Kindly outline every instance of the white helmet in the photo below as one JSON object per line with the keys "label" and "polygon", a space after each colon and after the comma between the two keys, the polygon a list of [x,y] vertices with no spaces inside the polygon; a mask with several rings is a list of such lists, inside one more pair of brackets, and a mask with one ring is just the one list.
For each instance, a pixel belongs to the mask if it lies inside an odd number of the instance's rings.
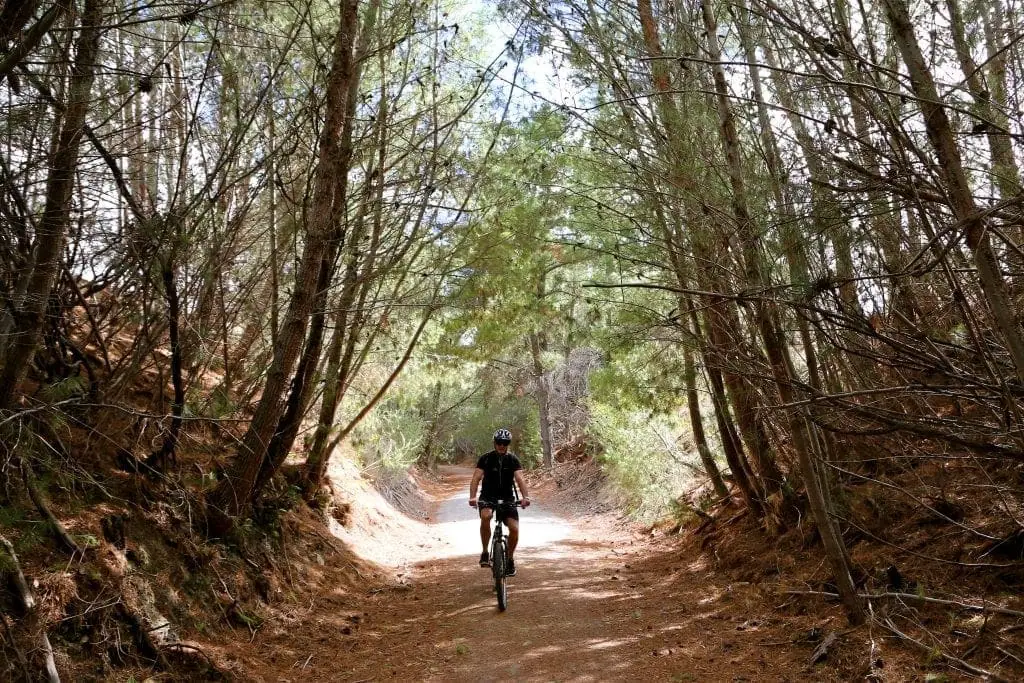
{"label": "white helmet", "polygon": [[493,439],[495,443],[501,442],[510,443],[512,440],[512,434],[508,429],[504,428],[500,428],[493,434]]}

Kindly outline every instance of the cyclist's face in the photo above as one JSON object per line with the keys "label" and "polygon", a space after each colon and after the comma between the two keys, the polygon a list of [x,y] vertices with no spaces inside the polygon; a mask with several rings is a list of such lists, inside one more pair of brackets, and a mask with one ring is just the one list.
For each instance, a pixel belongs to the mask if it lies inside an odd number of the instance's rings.
{"label": "cyclist's face", "polygon": [[507,452],[509,444],[509,442],[501,441],[495,441],[494,444],[495,450],[499,453],[503,454]]}

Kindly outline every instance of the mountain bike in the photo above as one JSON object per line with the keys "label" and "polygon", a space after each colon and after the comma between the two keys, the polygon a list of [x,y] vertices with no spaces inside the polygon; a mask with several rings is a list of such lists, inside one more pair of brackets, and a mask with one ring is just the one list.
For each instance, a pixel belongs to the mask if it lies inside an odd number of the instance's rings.
{"label": "mountain bike", "polygon": [[504,525],[499,519],[501,513],[521,506],[521,501],[478,501],[477,508],[490,508],[494,510],[492,518],[494,525],[491,538],[491,549],[490,554],[492,574],[494,581],[494,589],[497,595],[498,609],[503,611],[507,608],[508,596],[506,579],[508,562],[507,551],[507,539],[504,534]]}

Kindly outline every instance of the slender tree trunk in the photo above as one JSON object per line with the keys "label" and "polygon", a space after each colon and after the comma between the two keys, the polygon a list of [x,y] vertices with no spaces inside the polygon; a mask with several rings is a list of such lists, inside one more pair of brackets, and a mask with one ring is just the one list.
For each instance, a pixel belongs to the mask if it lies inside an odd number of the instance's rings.
{"label": "slender tree trunk", "polygon": [[541,361],[541,351],[542,345],[540,333],[534,332],[529,337],[534,377],[537,387],[537,397],[539,412],[539,420],[542,449],[542,462],[545,467],[550,468],[554,466],[554,459],[550,418],[548,380],[545,374],[543,365]]}
{"label": "slender tree trunk", "polygon": [[[362,235],[368,198],[366,193],[358,209],[354,231],[350,231],[345,213],[348,205],[348,166],[354,150],[353,138],[358,90],[361,78],[361,62],[368,51],[369,39],[375,28],[379,0],[373,0],[369,3],[356,50],[346,102],[346,115],[341,134],[341,156],[345,161],[339,172],[346,175],[346,179],[338,178],[334,203],[341,213],[322,263],[315,296],[309,335],[291,387],[285,410],[275,431],[254,488],[254,498],[284,461],[291,450],[313,394],[314,378],[319,367],[328,314],[329,290],[337,267],[338,255],[345,250],[346,238],[351,240],[355,250]],[[366,189],[373,188],[373,182],[369,179],[363,182]]]}
{"label": "slender tree trunk", "polygon": [[304,466],[304,494],[307,499],[311,498],[324,476],[328,459],[327,447],[337,410],[343,391],[344,378],[341,369],[342,350],[348,329],[348,309],[342,302],[333,321],[335,329],[329,346],[325,378],[325,385],[322,397],[319,416],[312,444]]}
{"label": "slender tree trunk", "polygon": [[[744,253],[749,284],[766,292],[768,284],[757,248],[754,222],[748,210],[740,156],[740,147],[729,97],[727,83],[720,59],[716,22],[710,3],[706,0],[701,5],[712,66],[720,118],[722,142],[727,162],[729,179],[732,190],[733,208]],[[845,546],[830,518],[822,480],[816,467],[802,411],[786,409],[789,416],[790,431],[804,477],[810,505],[835,577],[839,593],[851,623],[863,623],[865,613],[850,574]],[[791,404],[794,399],[792,387],[792,367],[773,309],[763,301],[755,302],[755,316],[783,404]]]}
{"label": "slender tree trunk", "polygon": [[284,409],[282,401],[292,370],[299,355],[316,294],[316,287],[323,259],[329,247],[330,240],[344,207],[335,205],[339,183],[347,182],[347,162],[338,139],[345,123],[348,95],[353,75],[353,49],[355,41],[357,0],[340,0],[341,19],[335,42],[333,60],[328,79],[325,123],[319,140],[319,154],[306,242],[296,276],[293,294],[289,304],[261,398],[249,427],[242,439],[238,454],[224,478],[208,496],[211,533],[218,534],[225,532],[251,501],[255,482],[263,463],[267,448]]}
{"label": "slender tree trunk", "polygon": [[334,332],[329,346],[325,378],[325,386],[313,442],[304,466],[304,491],[307,498],[311,496],[324,477],[329,457],[328,444],[336,413],[348,381],[348,366],[342,353],[351,337],[359,335],[358,326],[350,323],[350,319],[359,319],[350,309],[357,295],[358,258],[353,254],[350,258],[343,281],[343,288],[334,319]]}
{"label": "slender tree trunk", "polygon": [[[269,314],[271,345],[276,348],[279,322],[279,290],[278,281],[280,270],[278,251],[277,199],[276,156],[272,155],[268,163],[268,172],[270,179],[267,184],[268,193],[270,269],[269,290]],[[276,114],[270,105],[268,117],[268,145],[270,149],[274,149],[276,144],[276,129],[275,124]]]}
{"label": "slender tree trunk", "polygon": [[441,413],[440,402],[442,390],[442,385],[440,381],[435,381],[433,389],[431,393],[431,403],[427,414],[428,420],[428,424],[427,433],[421,453],[420,458],[429,470],[433,470],[436,465],[436,452],[435,443],[440,427]]}
{"label": "slender tree trunk", "polygon": [[[708,301],[707,324],[710,341],[709,355],[715,365],[723,372],[730,396],[735,406],[738,422],[750,454],[764,480],[764,485],[751,481],[752,489],[768,488],[772,493],[781,486],[782,478],[771,456],[767,438],[757,416],[748,385],[730,369],[726,357],[730,344],[729,337],[741,338],[733,302],[716,298]],[[651,57],[652,84],[658,95],[655,104],[673,151],[672,183],[682,192],[699,193],[695,183],[685,177],[681,167],[684,156],[678,147],[685,136],[679,111],[675,100],[667,61],[663,59],[663,52],[658,27],[650,0],[637,0],[637,8],[646,50]],[[700,270],[708,291],[723,291],[718,286],[718,279],[711,274],[709,264],[718,261],[702,237],[698,235],[693,239],[695,256],[703,266]],[[735,454],[742,459],[742,451]]]}
{"label": "slender tree trunk", "polygon": [[[707,384],[711,392],[716,422],[726,459],[733,477],[748,507],[760,519],[764,514],[764,494],[759,481],[752,471],[743,452],[742,443],[729,413],[727,395],[721,372],[714,359],[713,353],[710,348],[711,344],[706,343],[704,349],[704,366],[707,378]],[[702,338],[701,327],[695,310],[691,308],[690,316],[692,326],[698,336]]]}
{"label": "slender tree trunk", "polygon": [[[169,462],[174,460],[176,448],[182,424],[185,396],[183,373],[183,360],[180,339],[180,307],[179,296],[174,269],[174,248],[162,267],[162,280],[168,307],[168,331],[171,350],[171,373],[173,396],[171,411],[172,415],[170,427],[160,447],[147,458],[147,465],[164,472]],[[157,389],[162,393],[165,387],[161,386]]]}
{"label": "slender tree trunk", "polygon": [[325,331],[326,321],[324,309],[327,303],[327,293],[334,264],[328,264],[328,259],[333,260],[333,254],[328,254],[323,263],[317,285],[318,291],[315,301],[314,312],[304,349],[290,387],[285,409],[279,420],[265,454],[263,462],[253,488],[252,498],[256,497],[287,457],[294,443],[313,392],[313,379],[318,369]]}
{"label": "slender tree trunk", "polygon": [[945,0],[950,14],[950,28],[957,57],[968,89],[974,101],[973,110],[978,119],[975,125],[984,131],[988,142],[996,186],[1002,198],[1007,199],[1019,195],[1022,191],[1019,171],[1014,156],[1006,118],[999,110],[992,106],[992,92],[984,85],[983,73],[974,60],[965,33],[964,20],[958,0]]}
{"label": "slender tree trunk", "polygon": [[1024,382],[1024,340],[1003,280],[984,220],[979,214],[948,116],[914,33],[914,29],[904,0],[883,0],[887,20],[892,30],[892,37],[906,64],[913,89],[923,116],[928,137],[937,155],[939,171],[946,182],[950,205],[955,219],[964,225],[967,245],[973,255],[982,291],[995,325],[1003,337],[1019,380]]}
{"label": "slender tree trunk", "polygon": [[728,496],[728,490],[710,450],[704,430],[699,403],[699,397],[696,385],[696,372],[692,350],[687,346],[683,348],[684,360],[684,375],[686,384],[687,404],[692,431],[701,461],[716,493],[720,497]]}
{"label": "slender tree trunk", "polygon": [[[806,288],[810,279],[806,253],[803,248],[798,220],[792,207],[786,174],[763,91],[757,53],[750,31],[749,23],[751,16],[746,4],[740,4],[741,15],[737,22],[739,36],[746,57],[748,72],[756,105],[761,140],[771,188],[777,211],[781,216],[780,225],[780,240],[789,268],[791,284]],[[820,387],[816,350],[806,317],[797,314],[797,323],[812,386]],[[837,250],[840,261],[850,259],[848,247],[845,257]],[[852,260],[846,277],[852,280]]]}
{"label": "slender tree trunk", "polygon": [[710,344],[710,352],[714,366],[721,374],[728,397],[735,411],[737,425],[759,480],[757,488],[766,497],[781,489],[783,479],[774,459],[762,419],[758,414],[757,390],[753,383],[741,375],[738,365],[741,361],[739,352],[744,336],[741,332],[737,313],[732,302],[723,297],[707,296],[705,300],[705,318]]}
{"label": "slender tree trunk", "polygon": [[50,158],[43,215],[37,226],[31,274],[23,304],[15,313],[12,333],[4,353],[0,370],[0,411],[12,408],[18,388],[26,376],[37,349],[44,321],[44,313],[58,273],[62,247],[69,227],[71,203],[80,145],[84,132],[98,49],[102,0],[86,0],[82,13],[80,33],[76,42],[76,55],[67,92],[67,105],[53,144]]}

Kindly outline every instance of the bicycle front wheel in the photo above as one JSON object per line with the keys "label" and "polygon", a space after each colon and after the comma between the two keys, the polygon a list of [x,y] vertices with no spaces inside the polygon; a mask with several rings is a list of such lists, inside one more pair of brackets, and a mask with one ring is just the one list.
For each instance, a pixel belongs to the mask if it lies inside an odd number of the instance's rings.
{"label": "bicycle front wheel", "polygon": [[494,579],[498,606],[499,610],[504,611],[507,607],[506,561],[505,547],[504,543],[494,545],[494,552],[492,556],[492,568]]}

